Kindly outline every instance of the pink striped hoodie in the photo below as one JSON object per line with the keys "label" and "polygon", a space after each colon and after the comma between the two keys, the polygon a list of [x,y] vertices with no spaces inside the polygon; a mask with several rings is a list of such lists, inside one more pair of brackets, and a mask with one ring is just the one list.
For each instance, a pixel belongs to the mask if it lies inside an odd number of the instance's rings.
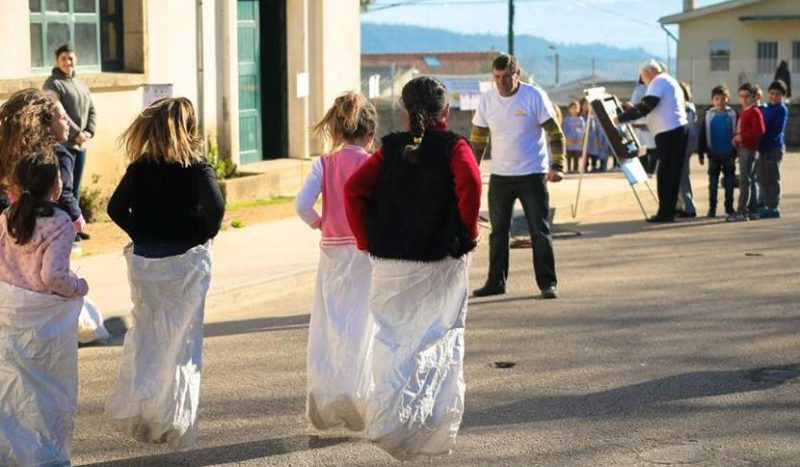
{"label": "pink striped hoodie", "polygon": [[[311,172],[308,176],[303,187],[297,195],[296,208],[298,214],[311,228],[321,228],[322,232],[321,246],[355,245],[356,241],[348,222],[345,211],[344,186],[351,174],[369,157],[369,153],[362,147],[353,145],[344,145],[339,150],[321,156],[312,163]],[[321,217],[314,208],[315,202],[321,193],[323,202]]]}

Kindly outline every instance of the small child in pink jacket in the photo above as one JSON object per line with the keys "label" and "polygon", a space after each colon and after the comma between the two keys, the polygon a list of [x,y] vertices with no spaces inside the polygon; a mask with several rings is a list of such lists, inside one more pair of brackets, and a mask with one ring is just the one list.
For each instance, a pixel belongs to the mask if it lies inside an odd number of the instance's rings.
{"label": "small child in pink jacket", "polygon": [[15,170],[15,177],[20,189],[20,195],[0,217],[0,280],[17,287],[41,293],[59,295],[69,299],[87,295],[88,285],[85,279],[80,278],[70,270],[70,253],[76,233],[74,225],[67,213],[56,207],[55,202],[59,199],[61,188],[58,160],[51,152],[27,156],[21,159]]}
{"label": "small child in pink jacket", "polygon": [[[346,218],[344,198],[344,186],[349,177],[369,156],[377,125],[376,109],[359,93],[349,92],[339,97],[314,130],[333,145],[334,150],[313,161],[311,172],[297,197],[296,206],[298,214],[310,227],[321,230],[320,256],[314,302],[310,320],[307,365],[307,418],[314,427],[321,430],[342,426],[354,431],[363,431],[367,394],[371,386],[371,352],[374,324],[368,310],[368,297],[371,279],[371,264],[367,255],[357,249],[356,240]],[[322,197],[322,216],[313,207],[321,193]]]}

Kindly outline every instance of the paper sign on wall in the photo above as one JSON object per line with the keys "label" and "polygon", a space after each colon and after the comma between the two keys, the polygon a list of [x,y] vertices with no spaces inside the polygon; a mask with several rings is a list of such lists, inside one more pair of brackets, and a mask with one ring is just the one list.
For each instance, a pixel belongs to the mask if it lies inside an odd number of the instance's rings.
{"label": "paper sign on wall", "polygon": [[168,98],[173,96],[173,84],[148,84],[143,86],[143,106],[148,107],[156,101],[163,98]]}

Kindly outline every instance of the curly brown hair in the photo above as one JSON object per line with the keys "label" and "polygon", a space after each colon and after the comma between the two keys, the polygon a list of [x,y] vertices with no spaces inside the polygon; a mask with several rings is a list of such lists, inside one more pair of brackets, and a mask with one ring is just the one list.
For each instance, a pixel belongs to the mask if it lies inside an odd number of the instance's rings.
{"label": "curly brown hair", "polygon": [[59,102],[58,98],[53,92],[30,88],[16,92],[5,102],[0,106],[0,190],[12,188],[16,186],[13,176],[15,168],[20,159],[25,155],[42,152],[42,148],[52,148],[57,142],[52,135],[49,127],[53,120],[55,111]]}

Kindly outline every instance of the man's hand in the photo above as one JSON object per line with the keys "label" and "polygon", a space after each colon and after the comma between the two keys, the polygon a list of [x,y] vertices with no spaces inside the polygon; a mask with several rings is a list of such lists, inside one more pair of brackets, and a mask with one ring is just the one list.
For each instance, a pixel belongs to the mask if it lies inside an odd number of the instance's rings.
{"label": "man's hand", "polygon": [[564,177],[564,172],[558,168],[552,167],[548,172],[546,176],[547,181],[555,183],[560,182]]}

